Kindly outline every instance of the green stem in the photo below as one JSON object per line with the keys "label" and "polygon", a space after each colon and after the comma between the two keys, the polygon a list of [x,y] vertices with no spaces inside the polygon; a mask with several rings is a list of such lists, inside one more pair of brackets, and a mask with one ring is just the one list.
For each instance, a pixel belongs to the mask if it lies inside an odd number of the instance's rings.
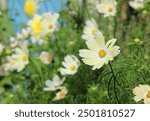
{"label": "green stem", "polygon": [[110,62],[109,64],[112,74],[114,80],[114,84],[113,87],[114,85],[114,90],[115,96],[117,100],[118,103],[120,103],[117,93],[116,88],[116,82],[118,82],[118,80],[117,80],[114,72],[112,66]]}
{"label": "green stem", "polygon": [[111,76],[110,80],[109,78],[108,87],[108,96],[111,101],[110,87],[113,76]]}
{"label": "green stem", "polygon": [[43,80],[44,81],[41,69],[40,69],[35,61],[31,60],[33,66],[35,70],[38,74],[40,78],[39,80],[42,86],[43,88],[44,86]]}
{"label": "green stem", "polygon": [[84,3],[83,7],[85,7],[85,10],[83,11],[86,11],[89,18],[91,18],[90,11],[89,13],[88,5],[86,4],[88,4],[86,0],[83,0],[83,5]]}
{"label": "green stem", "polygon": [[114,39],[116,37],[117,27],[117,17],[114,17],[114,29],[113,33]]}
{"label": "green stem", "polygon": [[109,75],[111,72],[108,72],[108,73],[100,75],[97,80],[98,81],[102,80],[105,76]]}

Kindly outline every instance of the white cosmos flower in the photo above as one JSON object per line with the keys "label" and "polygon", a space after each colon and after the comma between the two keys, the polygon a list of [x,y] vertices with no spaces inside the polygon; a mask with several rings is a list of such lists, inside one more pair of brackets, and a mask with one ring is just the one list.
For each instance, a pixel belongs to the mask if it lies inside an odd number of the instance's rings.
{"label": "white cosmos flower", "polygon": [[20,61],[16,61],[12,56],[7,56],[6,59],[7,63],[3,64],[4,71],[7,71],[5,72],[10,71],[15,71],[16,69],[17,72],[21,72],[25,66],[23,62],[19,60]]}
{"label": "white cosmos flower", "polygon": [[50,64],[52,62],[53,58],[52,54],[48,53],[50,52],[43,51],[40,55],[39,57],[41,61],[45,64]]}
{"label": "white cosmos flower", "polygon": [[43,40],[45,39],[32,37],[30,38],[32,43],[36,43],[40,45],[47,44],[47,41]]}
{"label": "white cosmos flower", "polygon": [[31,31],[30,28],[26,28],[28,29],[22,29],[21,33],[17,33],[17,39],[22,39],[20,40],[28,38],[30,34]]}
{"label": "white cosmos flower", "polygon": [[15,48],[15,54],[12,55],[12,56],[14,59],[19,61],[20,59],[23,63],[28,64],[29,63],[28,56],[29,56],[28,53],[28,49],[24,47],[20,48],[16,47],[18,48]]}
{"label": "white cosmos flower", "polygon": [[105,44],[104,36],[100,33],[96,36],[96,38],[90,41],[86,41],[86,42],[88,49],[85,49],[79,50],[79,55],[84,59],[82,59],[84,63],[88,65],[93,66],[93,70],[101,68],[104,64],[108,64],[108,62],[114,60],[112,59],[120,53],[120,47],[114,45],[116,41],[116,39],[114,38],[110,40]]}
{"label": "white cosmos flower", "polygon": [[64,62],[63,60],[62,64],[64,67],[65,68],[60,68],[60,71],[62,75],[74,75],[77,71],[80,65],[80,62],[76,56],[72,55],[67,55],[66,57],[65,55]]}
{"label": "white cosmos flower", "polygon": [[57,23],[59,16],[59,14],[58,13],[54,13],[48,12],[49,13],[45,13],[42,15],[44,19],[43,18],[42,24],[44,31],[46,34],[48,33],[52,33],[57,29],[58,21]]}
{"label": "white cosmos flower", "polygon": [[28,27],[30,28],[31,32],[31,36],[34,38],[39,39],[43,39],[45,36],[50,35],[55,31],[56,31],[58,23],[57,20],[58,22],[59,15],[58,13],[54,13],[48,12],[49,13],[44,13],[41,15],[35,14],[32,19],[28,22]]}
{"label": "white cosmos flower", "polygon": [[21,72],[25,67],[27,64],[28,66],[29,60],[29,53],[27,48],[25,44],[23,44],[21,48],[17,48],[19,47],[15,48],[14,52],[15,50],[15,53],[10,56],[13,58],[14,62],[14,68],[17,72]]}
{"label": "white cosmos flower", "polygon": [[68,92],[67,88],[65,87],[63,87],[56,95],[56,97],[52,100],[54,101],[64,99],[66,95]]}
{"label": "white cosmos flower", "polygon": [[46,86],[44,89],[44,91],[55,91],[63,87],[61,87],[61,86],[65,80],[65,78],[64,78],[61,80],[58,75],[55,75],[52,80],[48,80],[45,82]]}
{"label": "white cosmos flower", "polygon": [[117,11],[116,8],[117,10],[116,6],[117,8],[117,4],[116,0],[102,0],[100,4],[96,5],[97,8],[99,13],[103,13],[104,15],[104,17],[115,16]]}
{"label": "white cosmos flower", "polygon": [[144,8],[144,1],[142,0],[136,0],[132,1],[129,1],[129,4],[133,9],[138,10]]}
{"label": "white cosmos flower", "polygon": [[145,104],[150,104],[150,86],[148,85],[140,85],[136,87],[133,89],[133,94],[135,95],[134,99],[137,103],[138,102],[143,99]]}
{"label": "white cosmos flower", "polygon": [[42,19],[42,15],[35,14],[31,20],[30,19],[27,25],[28,25],[28,26],[31,30],[31,35],[36,38],[41,38],[39,37],[43,36],[43,32],[42,21],[43,17]]}
{"label": "white cosmos flower", "polygon": [[1,55],[4,49],[4,44],[3,46],[0,42],[0,55]]}
{"label": "white cosmos flower", "polygon": [[93,19],[89,20],[86,21],[86,26],[84,28],[82,37],[84,40],[88,40],[95,37],[96,32],[98,32],[98,26],[95,20]]}
{"label": "white cosmos flower", "polygon": [[7,56],[6,59],[7,63],[3,64],[4,71],[13,71],[17,68],[15,67],[18,66],[16,62],[11,56]]}

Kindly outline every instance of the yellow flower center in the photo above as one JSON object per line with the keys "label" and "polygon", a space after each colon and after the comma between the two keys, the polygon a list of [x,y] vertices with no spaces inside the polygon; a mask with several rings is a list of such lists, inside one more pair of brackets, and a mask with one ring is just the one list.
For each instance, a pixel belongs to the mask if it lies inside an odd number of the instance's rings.
{"label": "yellow flower center", "polygon": [[52,56],[49,55],[45,57],[46,60],[50,62],[51,60],[52,62]]}
{"label": "yellow flower center", "polygon": [[59,94],[59,97],[64,97],[65,96],[65,92],[63,91],[62,90]]}
{"label": "yellow flower center", "polygon": [[53,29],[53,25],[51,23],[48,27],[49,29]]}
{"label": "yellow flower center", "polygon": [[91,32],[92,36],[93,35],[96,33],[96,29],[93,29]]}
{"label": "yellow flower center", "polygon": [[11,59],[9,63],[12,65],[14,65],[14,61],[12,60]]}
{"label": "yellow flower center", "polygon": [[147,96],[147,98],[150,98],[150,91],[148,91]]}
{"label": "yellow flower center", "polygon": [[106,55],[107,54],[105,50],[100,50],[98,53],[98,54],[100,58],[104,58]]}
{"label": "yellow flower center", "polygon": [[25,55],[22,56],[22,61],[26,61],[27,60],[27,56]]}
{"label": "yellow flower center", "polygon": [[73,64],[70,68],[71,71],[74,71],[76,68],[75,64],[74,66]]}
{"label": "yellow flower center", "polygon": [[113,10],[110,6],[108,9],[108,12],[112,12]]}
{"label": "yellow flower center", "polygon": [[27,15],[32,16],[33,16],[36,11],[36,7],[37,9],[36,4],[33,0],[27,0],[27,1],[24,6],[24,10]]}

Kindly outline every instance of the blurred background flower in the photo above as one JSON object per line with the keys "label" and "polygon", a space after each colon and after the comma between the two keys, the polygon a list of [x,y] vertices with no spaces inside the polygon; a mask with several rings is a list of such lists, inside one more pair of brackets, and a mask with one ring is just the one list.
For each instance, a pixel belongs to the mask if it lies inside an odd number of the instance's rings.
{"label": "blurred background flower", "polygon": [[[29,16],[26,15],[23,8],[24,8],[24,7],[26,0],[8,0],[8,3],[7,3],[7,0],[0,0],[1,4],[2,2],[3,4],[4,5],[0,4],[1,5],[0,8],[4,10],[5,7],[6,9],[6,5],[8,4],[8,7],[10,9],[9,13],[8,13],[10,17],[13,21],[14,28],[16,32],[20,32],[21,30],[22,24],[27,24],[25,23],[29,20]],[[38,5],[40,9],[37,10],[37,13],[42,14],[40,13],[44,13],[48,11],[57,12],[61,11],[62,7],[66,4],[67,0],[43,0],[40,2],[38,2]],[[1,7],[2,5],[3,7]]]}

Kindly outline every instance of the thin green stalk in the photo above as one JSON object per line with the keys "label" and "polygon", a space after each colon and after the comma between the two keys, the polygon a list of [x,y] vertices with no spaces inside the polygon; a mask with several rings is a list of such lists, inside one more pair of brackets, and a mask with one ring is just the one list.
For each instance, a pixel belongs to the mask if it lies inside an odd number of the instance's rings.
{"label": "thin green stalk", "polygon": [[111,72],[107,72],[109,73],[103,74],[102,76],[100,75],[97,80],[97,81],[101,80],[106,76],[110,74],[111,74]]}
{"label": "thin green stalk", "polygon": [[116,82],[118,82],[118,80],[117,80],[114,72],[112,66],[110,62],[109,64],[112,74],[114,80],[114,84],[113,87],[114,85],[114,90],[115,96],[117,100],[118,103],[120,104],[120,103],[117,93],[116,86]]}
{"label": "thin green stalk", "polygon": [[114,27],[113,34],[114,38],[116,38],[117,26],[117,17],[114,17]]}
{"label": "thin green stalk", "polygon": [[86,12],[87,12],[88,17],[91,18],[91,16],[88,8],[87,1],[85,0],[83,0],[83,5],[84,3],[83,7],[84,7]]}
{"label": "thin green stalk", "polygon": [[109,78],[108,87],[108,95],[109,99],[111,99],[110,90],[111,80],[112,82],[113,76],[111,76],[110,80]]}
{"label": "thin green stalk", "polygon": [[40,78],[39,80],[42,86],[43,88],[44,86],[43,80],[44,81],[43,75],[41,70],[36,63],[32,60],[31,61],[31,62],[35,70],[38,74]]}

